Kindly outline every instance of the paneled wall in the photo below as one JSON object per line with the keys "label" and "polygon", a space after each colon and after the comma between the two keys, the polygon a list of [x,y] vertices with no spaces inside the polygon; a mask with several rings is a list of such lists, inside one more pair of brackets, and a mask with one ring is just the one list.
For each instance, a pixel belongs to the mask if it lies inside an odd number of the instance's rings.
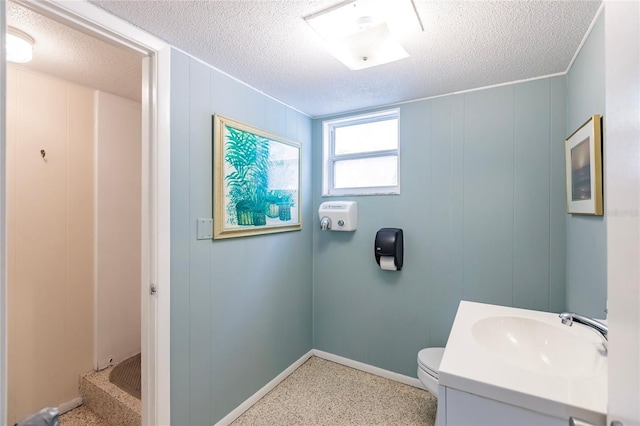
{"label": "paneled wall", "polygon": [[17,69],[9,65],[7,76],[7,152],[8,280],[8,372],[8,424],[46,406],[55,406],[78,397],[78,375],[92,369],[93,339],[93,263],[94,245],[93,226],[94,212],[93,161],[94,151],[93,90]]}
{"label": "paneled wall", "polygon": [[106,368],[140,352],[141,346],[141,170],[141,104],[103,92],[96,92],[96,179],[97,183],[96,228],[97,241],[96,246],[96,327],[97,331],[96,346],[96,360],[98,369]]}
{"label": "paneled wall", "polygon": [[[605,192],[604,197],[605,216],[566,215],[567,264],[567,309],[598,318],[605,318],[607,292],[606,243],[607,197]],[[603,117],[603,124],[606,128],[607,117],[605,110],[605,45],[604,14],[603,10],[567,76],[567,136],[577,129],[593,115],[598,114]],[[604,145],[608,142],[603,140]]]}
{"label": "paneled wall", "polygon": [[[212,425],[227,414],[312,348],[312,232],[311,159],[311,119],[174,49],[171,53],[171,408],[172,424]],[[212,218],[212,116],[215,112],[302,143],[302,231],[216,241],[196,239],[196,218]]]}
{"label": "paneled wall", "polygon": [[[401,167],[401,195],[349,197],[358,201],[359,229],[353,233],[323,232],[314,226],[314,348],[410,376],[416,376],[416,353],[423,347],[445,345],[460,299],[541,310],[560,311],[565,307],[564,154],[566,81],[563,76],[522,83],[400,105]],[[405,256],[403,271],[398,272],[381,271],[375,262],[372,246],[376,231],[383,227],[398,227],[404,230]],[[314,155],[314,208],[321,203],[322,120],[315,120],[313,125]]]}

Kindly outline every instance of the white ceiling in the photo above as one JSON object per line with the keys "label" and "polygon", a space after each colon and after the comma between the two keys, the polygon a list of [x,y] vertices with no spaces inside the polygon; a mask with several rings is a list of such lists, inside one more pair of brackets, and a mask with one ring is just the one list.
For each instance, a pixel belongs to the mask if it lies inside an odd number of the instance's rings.
{"label": "white ceiling", "polygon": [[[400,40],[411,57],[397,62],[359,71],[351,71],[326,51],[317,35],[304,22],[303,17],[335,4],[341,0],[267,0],[149,1],[89,0],[94,4],[135,25],[265,93],[313,117],[321,116],[428,97],[536,77],[565,72],[581,43],[600,5],[600,1],[435,1],[413,0],[426,31]],[[127,63],[124,59],[106,58],[96,46],[88,46],[73,54],[55,53],[56,57],[78,56],[72,69],[94,66],[88,74],[96,78],[102,73],[132,77],[137,71],[130,68],[118,73],[113,68]],[[105,44],[105,50],[116,56],[117,48]],[[16,25],[33,36],[39,44],[38,34]],[[121,78],[116,82],[123,88],[129,84]],[[11,26],[14,19],[10,10],[8,22]]]}
{"label": "white ceiling", "polygon": [[33,48],[33,60],[26,64],[20,64],[19,67],[53,76],[85,86],[97,89],[139,102],[141,98],[142,66],[142,55],[107,43],[86,35],[58,22],[43,16],[19,4],[9,1],[7,5],[7,25],[14,27],[30,35],[35,41]]}

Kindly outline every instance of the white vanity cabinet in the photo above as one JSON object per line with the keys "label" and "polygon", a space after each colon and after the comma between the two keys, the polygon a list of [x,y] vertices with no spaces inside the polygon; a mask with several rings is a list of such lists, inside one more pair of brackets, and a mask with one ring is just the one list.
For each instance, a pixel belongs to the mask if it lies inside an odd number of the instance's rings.
{"label": "white vanity cabinet", "polygon": [[438,426],[472,426],[494,426],[498,425],[521,426],[568,426],[568,418],[558,418],[512,405],[443,386],[439,386],[438,413]]}
{"label": "white vanity cabinet", "polygon": [[592,424],[606,424],[607,397],[607,356],[599,336],[587,327],[577,324],[571,327],[562,324],[557,313],[544,312],[462,301],[459,306],[439,369],[438,414],[437,425],[442,426],[494,426],[499,425],[520,426],[568,426],[570,416]]}

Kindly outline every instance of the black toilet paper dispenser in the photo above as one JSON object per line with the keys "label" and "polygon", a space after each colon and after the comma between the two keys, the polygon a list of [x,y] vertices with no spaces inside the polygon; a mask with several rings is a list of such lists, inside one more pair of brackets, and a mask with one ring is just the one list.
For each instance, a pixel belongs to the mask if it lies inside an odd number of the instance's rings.
{"label": "black toilet paper dispenser", "polygon": [[397,270],[401,270],[403,263],[403,231],[399,228],[381,228],[376,235],[374,246],[374,251],[376,262],[380,265],[381,256],[393,257],[395,266],[396,266]]}

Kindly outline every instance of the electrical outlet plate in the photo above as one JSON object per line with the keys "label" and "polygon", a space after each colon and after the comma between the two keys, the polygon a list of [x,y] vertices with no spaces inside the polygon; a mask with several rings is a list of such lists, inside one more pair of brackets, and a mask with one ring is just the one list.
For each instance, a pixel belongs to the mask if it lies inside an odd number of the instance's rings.
{"label": "electrical outlet plate", "polygon": [[209,218],[198,218],[197,221],[197,240],[212,239],[213,237],[213,219]]}

